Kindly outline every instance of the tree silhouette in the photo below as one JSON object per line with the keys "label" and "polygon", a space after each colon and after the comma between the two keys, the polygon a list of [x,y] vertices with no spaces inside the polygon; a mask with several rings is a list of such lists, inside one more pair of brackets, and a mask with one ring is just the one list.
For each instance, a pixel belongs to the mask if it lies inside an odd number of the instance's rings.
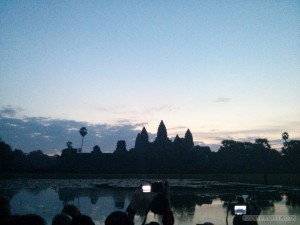
{"label": "tree silhouette", "polygon": [[264,138],[257,138],[259,139],[255,139],[255,144],[261,145],[265,148],[268,149],[272,148],[271,147],[268,140]]}
{"label": "tree silhouette", "polygon": [[10,158],[11,158],[12,149],[10,145],[6,144],[4,141],[0,140],[0,160],[6,160]]}
{"label": "tree silhouette", "polygon": [[80,147],[79,152],[82,152],[83,143],[83,139],[86,134],[87,134],[87,130],[86,127],[81,127],[83,128],[80,128],[79,132],[82,137],[81,149]]}
{"label": "tree silhouette", "polygon": [[283,150],[283,153],[286,155],[293,157],[298,157],[299,159],[300,153],[300,141],[298,140],[292,140],[288,142],[287,142],[286,146]]}
{"label": "tree silhouette", "polygon": [[289,140],[289,134],[287,132],[283,132],[285,133],[282,133],[282,138],[285,142],[286,144],[287,140],[288,138]]}
{"label": "tree silhouette", "polygon": [[287,141],[289,138],[289,134],[287,132],[283,132],[282,134],[282,138],[284,141],[282,150],[284,150],[282,151],[286,150],[286,149],[288,145]]}

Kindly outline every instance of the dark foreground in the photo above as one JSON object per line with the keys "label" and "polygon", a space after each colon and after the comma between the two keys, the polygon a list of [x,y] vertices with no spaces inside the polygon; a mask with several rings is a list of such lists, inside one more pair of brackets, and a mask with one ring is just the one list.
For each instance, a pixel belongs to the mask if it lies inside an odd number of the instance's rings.
{"label": "dark foreground", "polygon": [[[124,211],[131,201],[132,195],[140,183],[140,178],[115,179],[101,178],[91,178],[87,179],[87,177],[72,179],[56,179],[43,177],[43,179],[33,179],[29,178],[15,179],[4,179],[0,180],[0,191],[11,199],[12,211],[16,214],[36,213],[46,219],[47,224],[51,224],[52,218],[59,213],[65,204],[72,203],[79,207],[82,213],[89,215],[97,225],[103,223],[107,215],[113,211],[118,210]],[[170,198],[172,210],[175,216],[175,224],[179,225],[198,224],[206,222],[211,222],[217,225],[225,224],[226,213],[228,203],[234,200],[239,195],[245,195],[251,197],[262,209],[261,215],[288,215],[295,216],[299,221],[300,215],[300,190],[299,186],[254,184],[235,182],[206,181],[195,179],[168,179],[171,187],[171,194]],[[282,221],[274,221],[270,222],[262,221],[258,225],[275,224],[282,224]],[[152,214],[148,216],[149,221],[160,220],[158,216]],[[136,225],[141,224],[142,218],[136,217]],[[291,221],[285,224],[292,225],[296,225],[298,221]],[[232,224],[233,217],[229,214],[229,224]],[[152,179],[148,178],[153,181],[158,179],[157,177]]]}

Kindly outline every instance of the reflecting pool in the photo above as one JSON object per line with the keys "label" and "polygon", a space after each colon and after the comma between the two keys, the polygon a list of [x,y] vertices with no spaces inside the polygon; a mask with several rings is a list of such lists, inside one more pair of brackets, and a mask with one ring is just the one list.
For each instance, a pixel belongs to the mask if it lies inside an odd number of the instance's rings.
{"label": "reflecting pool", "polygon": [[[194,224],[194,225],[206,222],[210,222],[216,225],[226,224],[226,217],[228,204],[238,196],[251,197],[261,209],[261,220],[257,223],[261,225],[272,224],[287,224],[294,225],[299,224],[300,216],[300,187],[292,187],[268,185],[258,185],[234,183],[224,183],[191,179],[170,179],[171,194],[170,199],[175,218],[175,224],[182,225]],[[61,211],[64,205],[70,203],[74,204],[79,207],[82,213],[91,216],[96,224],[103,224],[107,215],[116,210],[125,211],[131,200],[133,193],[140,184],[140,180],[136,179],[42,179],[38,180],[30,179],[18,179],[14,180],[4,180],[0,181],[0,187],[1,195],[5,195],[11,199],[12,214],[21,214],[34,213],[43,217],[46,221],[48,225],[51,225],[52,218]],[[147,221],[161,221],[160,216],[149,213],[147,217]],[[141,224],[144,218],[136,215],[135,224]],[[291,216],[289,221],[283,221],[283,217],[273,217],[280,215]],[[228,224],[232,224],[233,217],[229,211],[228,216]]]}

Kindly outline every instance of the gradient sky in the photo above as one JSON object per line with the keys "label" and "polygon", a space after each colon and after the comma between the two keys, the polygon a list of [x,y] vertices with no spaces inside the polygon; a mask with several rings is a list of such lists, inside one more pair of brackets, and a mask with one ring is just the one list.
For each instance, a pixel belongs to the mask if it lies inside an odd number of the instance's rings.
{"label": "gradient sky", "polygon": [[[102,132],[108,132],[110,137],[103,151],[112,151],[123,133],[129,149],[133,146],[133,140],[144,125],[154,138],[160,119],[165,121],[170,139],[176,135],[183,136],[188,127],[193,134],[195,142],[212,146],[219,145],[222,139],[248,140],[252,141],[258,137],[269,139],[273,147],[280,147],[282,132],[287,131],[292,139],[300,139],[300,1],[178,1],[174,0],[166,1],[35,1],[0,1],[0,107],[1,125],[0,137],[11,145],[29,151],[28,143],[35,135],[20,137],[22,129],[14,129],[22,122],[25,127],[30,125],[29,120],[39,121],[39,127],[32,126],[28,131],[52,140],[48,147],[37,142],[34,147],[49,151],[55,151],[62,148],[69,137],[57,139],[56,133],[47,134],[47,128],[52,123],[72,121],[73,125],[85,125],[91,132],[95,126],[102,127],[98,132],[90,133],[90,146],[94,143],[100,145],[104,142]],[[122,127],[118,136],[108,130]],[[60,128],[72,130],[78,135],[77,127]]]}

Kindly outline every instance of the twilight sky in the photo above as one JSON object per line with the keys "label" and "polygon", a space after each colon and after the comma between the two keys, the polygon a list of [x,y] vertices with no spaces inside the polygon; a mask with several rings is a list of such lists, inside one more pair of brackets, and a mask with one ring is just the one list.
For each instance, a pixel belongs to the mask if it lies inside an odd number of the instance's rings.
{"label": "twilight sky", "polygon": [[89,152],[97,143],[103,152],[114,151],[117,140],[126,139],[128,149],[134,146],[134,139],[143,126],[155,137],[160,120],[164,120],[170,139],[176,135],[183,136],[188,127],[192,131],[196,144],[209,145],[216,150],[222,139],[252,141],[256,138],[267,138],[273,147],[281,148],[281,132],[288,131],[291,139],[300,139],[300,1],[292,1],[179,1],[175,0],[153,1],[116,0],[110,1],[0,1],[0,137],[13,147],[28,151],[39,149],[51,154],[63,149],[67,141],[72,141],[74,147],[79,147],[81,138],[78,132],[81,126],[87,126],[88,132],[83,152]]}

